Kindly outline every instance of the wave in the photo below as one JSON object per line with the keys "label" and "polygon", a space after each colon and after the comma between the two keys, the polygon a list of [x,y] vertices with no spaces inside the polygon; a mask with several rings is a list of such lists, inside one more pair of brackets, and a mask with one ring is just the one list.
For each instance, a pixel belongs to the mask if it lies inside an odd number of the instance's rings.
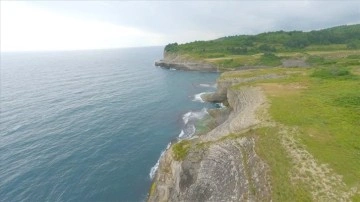
{"label": "wave", "polygon": [[215,84],[199,84],[200,87],[211,88],[215,88],[218,86]]}
{"label": "wave", "polygon": [[182,118],[185,124],[187,124],[192,114],[191,110],[190,112],[185,113]]}
{"label": "wave", "polygon": [[171,145],[171,141],[167,146],[165,150],[162,151],[158,160],[155,165],[151,168],[149,175],[150,179],[153,179],[155,176],[157,169],[158,171],[159,164],[161,159],[165,153],[170,147]]}
{"label": "wave", "polygon": [[182,118],[184,122],[184,126],[180,133],[178,137],[180,139],[184,139],[192,137],[195,133],[196,132],[195,123],[197,121],[204,118],[208,113],[206,108],[204,108],[200,111],[191,111],[184,114]]}
{"label": "wave", "polygon": [[196,120],[202,119],[204,116],[208,114],[207,110],[208,109],[204,108],[200,111],[191,111],[184,114],[182,118],[184,122],[185,125],[188,124],[189,120],[193,121]]}
{"label": "wave", "polygon": [[[195,122],[205,117],[208,113],[206,108],[201,109],[203,110],[197,111],[190,111],[184,114],[182,118],[184,122],[184,126],[179,135],[178,134],[178,138],[179,140],[184,139],[188,139],[192,137],[194,135],[196,131]],[[159,165],[161,159],[165,153],[170,147],[171,145],[171,141],[167,146],[165,150],[162,151],[158,160],[155,165],[151,168],[149,175],[150,179],[153,179],[158,169]]]}
{"label": "wave", "polygon": [[184,131],[182,129],[178,137],[181,138],[185,135]]}
{"label": "wave", "polygon": [[183,133],[181,137],[180,135],[178,139],[186,139],[190,138],[195,134],[196,130],[195,125],[193,124],[189,124],[185,126],[185,127],[183,131],[182,129]]}
{"label": "wave", "polygon": [[203,93],[199,93],[194,95],[194,99],[191,101],[195,101],[204,103],[205,101],[200,97],[204,94],[212,93],[210,92],[201,92]]}
{"label": "wave", "polygon": [[216,107],[219,108],[226,108],[226,106],[222,103],[216,103]]}

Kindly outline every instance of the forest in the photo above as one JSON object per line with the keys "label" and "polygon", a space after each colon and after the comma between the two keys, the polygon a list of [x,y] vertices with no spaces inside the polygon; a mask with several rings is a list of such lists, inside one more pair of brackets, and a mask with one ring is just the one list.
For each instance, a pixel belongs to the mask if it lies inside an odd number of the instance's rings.
{"label": "forest", "polygon": [[200,58],[217,58],[229,55],[250,55],[260,53],[292,52],[304,50],[329,50],[333,49],[339,50],[360,49],[360,24],[354,25],[346,25],[325,29],[306,32],[302,31],[284,31],[268,32],[255,35],[242,35],[228,36],[208,41],[196,41],[184,44],[172,43],[165,46],[165,53],[170,53],[189,54],[192,56]]}

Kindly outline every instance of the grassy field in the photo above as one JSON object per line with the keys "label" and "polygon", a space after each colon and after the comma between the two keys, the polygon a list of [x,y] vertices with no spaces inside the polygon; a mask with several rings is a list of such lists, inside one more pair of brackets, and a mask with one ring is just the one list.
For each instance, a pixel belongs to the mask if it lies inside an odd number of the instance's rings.
{"label": "grassy field", "polygon": [[[273,201],[360,201],[360,50],[332,50],[339,46],[332,45],[327,52],[316,47],[309,47],[305,50],[300,52],[278,52],[274,54],[259,53],[251,55],[216,55],[205,60],[216,64],[225,69],[237,69],[244,66],[269,66],[273,68],[264,68],[225,72],[220,76],[219,81],[230,79],[258,77],[265,75],[278,75],[270,79],[249,81],[231,87],[235,89],[240,89],[244,86],[260,86],[269,101],[268,115],[272,123],[249,131],[245,134],[232,134],[225,138],[235,138],[247,135],[257,136],[257,152],[260,156],[270,167]],[[191,148],[200,148],[207,145],[194,145],[185,140],[175,144],[172,148],[175,160],[183,160]],[[301,58],[309,64],[306,68],[281,68],[281,59],[295,59]],[[198,124],[198,128],[206,132],[207,123],[205,120],[203,124]]]}
{"label": "grassy field", "polygon": [[320,30],[316,30],[308,32],[296,31],[285,32],[285,31],[270,32],[253,35],[240,35],[223,37],[218,39],[207,41],[198,41],[182,44],[173,43],[169,44],[165,47],[165,54],[174,54],[197,60],[205,60],[216,65],[222,70],[237,69],[252,66],[269,66],[274,67],[280,65],[282,59],[301,58],[308,59],[312,54],[319,55],[326,53],[321,57],[327,57],[328,52],[332,51],[338,54],[354,50],[355,51],[360,49],[360,24],[355,25],[349,25],[341,26]]}
{"label": "grassy field", "polygon": [[[293,55],[311,57],[312,67],[304,68],[275,68],[257,69],[224,73],[218,80],[255,77],[263,75],[275,74],[280,76],[274,79],[258,80],[233,86],[234,89],[240,89],[244,86],[260,86],[267,96],[270,105],[268,112],[274,124],[270,127],[259,128],[253,131],[258,137],[257,152],[271,167],[271,180],[273,188],[273,201],[326,201],[330,199],[335,201],[342,200],[360,201],[360,184],[360,53],[356,51],[313,51],[315,52],[299,53]],[[286,56],[287,52],[281,55]]]}
{"label": "grassy field", "polygon": [[[302,69],[290,69],[281,68],[261,70],[255,70],[250,73],[248,72],[243,75],[232,75],[240,77],[254,76],[268,73],[287,74],[283,79],[276,79],[268,81],[258,81],[249,85],[261,86],[268,97],[270,103],[269,114],[275,122],[289,128],[295,128],[297,132],[293,137],[302,148],[311,155],[312,161],[316,162],[319,168],[326,166],[323,171],[302,176],[305,180],[309,176],[321,181],[327,181],[330,176],[334,177],[333,183],[328,186],[335,190],[337,194],[346,193],[351,193],[351,190],[360,189],[360,65],[341,66],[336,64],[346,63],[359,57],[348,53],[349,56],[339,57],[330,65],[322,64],[318,67]],[[301,180],[294,182],[288,174],[294,165],[281,142],[280,127],[258,129],[257,133],[259,136],[258,147],[260,155],[268,162],[271,167],[272,182],[274,187],[273,194],[274,201],[309,201],[309,189],[320,185],[310,186],[311,181]],[[360,195],[359,191],[350,198],[354,201],[360,201]],[[324,53],[324,55],[340,54],[338,53]],[[311,160],[304,159],[304,165]],[[244,84],[234,87],[241,88]],[[316,175],[327,174],[322,177]],[[305,154],[304,158],[308,158]]]}

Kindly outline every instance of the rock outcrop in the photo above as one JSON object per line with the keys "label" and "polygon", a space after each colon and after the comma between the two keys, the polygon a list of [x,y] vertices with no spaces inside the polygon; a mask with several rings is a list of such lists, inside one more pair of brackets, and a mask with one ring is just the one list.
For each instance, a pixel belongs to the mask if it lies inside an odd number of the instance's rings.
{"label": "rock outcrop", "polygon": [[204,61],[197,60],[183,56],[175,54],[164,54],[164,59],[155,62],[155,66],[158,66],[169,69],[183,70],[194,71],[214,72],[218,72],[218,68],[214,65],[210,63],[208,63]]}
{"label": "rock outcrop", "polygon": [[207,149],[192,150],[184,161],[180,162],[175,161],[172,157],[171,150],[161,159],[159,171],[155,179],[155,188],[147,201],[242,201],[246,200],[255,201],[270,201],[271,191],[267,174],[268,167],[257,155],[255,151],[255,141],[253,137],[242,137],[244,138],[228,139],[211,144]]}

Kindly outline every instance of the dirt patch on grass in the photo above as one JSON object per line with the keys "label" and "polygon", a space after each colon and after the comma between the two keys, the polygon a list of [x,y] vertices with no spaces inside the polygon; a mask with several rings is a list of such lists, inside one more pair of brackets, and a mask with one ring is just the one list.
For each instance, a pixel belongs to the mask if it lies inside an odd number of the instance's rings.
{"label": "dirt patch on grass", "polygon": [[360,67],[357,67],[353,69],[352,72],[352,73],[356,75],[360,75]]}
{"label": "dirt patch on grass", "polygon": [[274,83],[261,83],[263,84],[259,84],[259,85],[264,91],[267,95],[272,96],[282,96],[290,94],[296,94],[301,92],[301,90],[305,89],[308,87],[303,84],[299,83],[282,84]]}
{"label": "dirt patch on grass", "polygon": [[281,62],[283,67],[307,67],[310,65],[306,63],[305,59],[298,59],[294,58],[296,59],[283,59]]}
{"label": "dirt patch on grass", "polygon": [[288,127],[284,126],[279,126],[280,128],[281,142],[283,146],[287,151],[292,160],[293,164],[293,169],[290,175],[293,183],[302,182],[307,184],[310,188],[312,196],[315,201],[351,201],[351,197],[357,193],[357,187],[350,188],[342,181],[342,176],[335,173],[328,165],[319,163],[306,149],[305,147],[298,142],[296,136],[299,136],[299,131],[295,128]]}
{"label": "dirt patch on grass", "polygon": [[[299,142],[299,137],[301,134],[298,128],[286,126],[277,122],[273,121],[268,112],[271,103],[267,102],[262,105],[262,107],[258,112],[261,122],[258,126],[259,128],[263,127],[278,128],[279,130],[278,134],[281,142],[281,146],[284,148],[291,160],[291,170],[288,174],[292,183],[296,186],[302,184],[302,185],[306,184],[310,191],[313,201],[351,201],[353,196],[360,193],[360,191],[357,186],[350,187],[345,184],[342,176],[338,174],[328,165],[320,162],[310,153],[304,145]],[[267,95],[274,96],[285,96],[294,93],[299,93],[308,87],[300,83],[293,83],[285,85],[276,83],[266,83],[259,85]]]}
{"label": "dirt patch on grass", "polygon": [[336,51],[308,51],[307,53],[310,55],[315,55],[327,57],[332,58],[340,58],[347,57],[347,56],[355,54],[359,54],[360,52],[359,50],[340,50]]}

